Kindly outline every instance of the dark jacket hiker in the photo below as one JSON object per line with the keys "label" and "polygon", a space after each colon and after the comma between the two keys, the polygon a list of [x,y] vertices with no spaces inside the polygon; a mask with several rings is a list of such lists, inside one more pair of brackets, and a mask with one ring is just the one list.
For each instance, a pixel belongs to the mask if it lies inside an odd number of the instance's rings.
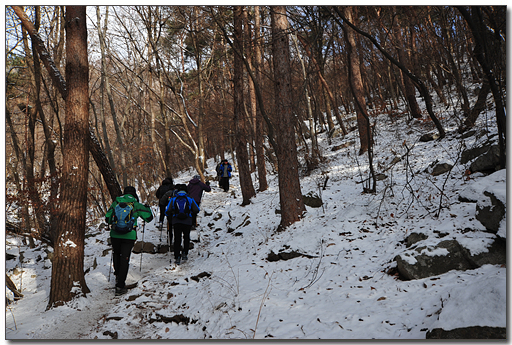
{"label": "dark jacket hiker", "polygon": [[[195,200],[187,195],[187,186],[184,184],[178,184],[176,187],[176,194],[170,199],[166,210],[166,214],[168,218],[168,222],[171,221],[174,232],[174,253],[176,264],[180,264],[182,258],[184,260],[188,260],[188,254],[190,242],[190,231],[192,226],[193,214],[197,214],[200,210]],[[181,249],[182,234],[183,236],[183,253]]]}
{"label": "dark jacket hiker", "polygon": [[171,177],[168,177],[162,181],[162,185],[158,188],[156,192],[156,196],[159,200],[159,205],[160,211],[159,218],[159,222],[162,223],[165,217],[165,209],[167,205],[167,199],[162,199],[162,198],[165,194],[167,192],[174,189],[174,186],[173,181]]}

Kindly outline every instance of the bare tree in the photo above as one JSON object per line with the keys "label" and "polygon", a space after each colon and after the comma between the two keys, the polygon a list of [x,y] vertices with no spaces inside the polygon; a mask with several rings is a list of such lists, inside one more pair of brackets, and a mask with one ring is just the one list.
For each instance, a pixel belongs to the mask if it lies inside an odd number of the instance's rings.
{"label": "bare tree", "polygon": [[[246,205],[250,204],[250,198],[256,195],[252,182],[249,166],[247,147],[246,123],[244,114],[243,79],[243,64],[242,57],[238,54],[234,54],[234,74],[233,78],[234,106],[234,122],[235,130],[236,150],[239,173],[240,183],[243,198],[242,205]],[[243,16],[243,6],[234,6],[234,45],[239,52],[243,52],[243,34],[242,30]]]}
{"label": "bare tree", "polygon": [[89,103],[88,86],[89,74],[87,41],[86,6],[66,6],[66,74],[67,94],[65,98],[66,106],[66,111],[63,156],[63,165],[59,214],[59,224],[57,236],[54,242],[54,256],[52,262],[52,274],[48,308],[60,305],[78,295],[84,295],[90,291],[85,282],[84,269],[84,249],[86,218],[88,171],[89,165]]}
{"label": "bare tree", "polygon": [[289,24],[287,19],[285,6],[273,6],[271,10],[272,40],[272,49],[274,69],[275,109],[280,135],[277,136],[277,145],[275,148],[278,160],[278,164],[279,168],[278,173],[281,213],[281,219],[280,228],[284,229],[300,219],[305,211],[305,206],[302,197],[298,172],[298,165],[294,126],[294,117],[292,112],[293,106],[292,102],[291,75],[289,37]]}

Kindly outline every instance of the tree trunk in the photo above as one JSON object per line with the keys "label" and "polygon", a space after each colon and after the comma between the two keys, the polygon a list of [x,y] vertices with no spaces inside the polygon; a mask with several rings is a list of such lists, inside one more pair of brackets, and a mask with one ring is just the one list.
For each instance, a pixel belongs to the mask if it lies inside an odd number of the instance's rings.
{"label": "tree trunk", "polygon": [[[409,109],[412,118],[422,118],[421,111],[417,102],[416,97],[416,91],[411,79],[405,76],[401,70],[402,79],[402,84],[403,82],[405,96]],[[396,31],[396,36],[397,42],[402,42],[398,50],[398,59],[400,63],[407,66],[408,64],[408,59],[403,47],[407,46],[405,37],[402,32],[402,29],[399,25]]]}
{"label": "tree trunk", "polygon": [[[370,130],[370,124],[368,120],[365,97],[364,92],[364,88],[360,71],[360,61],[357,53],[355,37],[353,30],[349,28],[344,29],[347,47],[349,66],[349,80],[355,101],[356,101],[356,108],[357,120],[360,142],[360,146],[359,155],[360,155],[368,151],[369,147],[369,141],[372,136],[368,134]],[[344,14],[348,20],[352,22],[353,19],[351,7],[344,7]]]}
{"label": "tree trunk", "polygon": [[[244,113],[243,80],[243,64],[242,57],[238,54],[234,54],[234,62],[233,89],[234,97],[234,123],[235,129],[236,151],[240,183],[243,199],[242,206],[250,204],[250,199],[256,195],[252,182],[248,158],[247,145],[246,123]],[[234,6],[234,45],[238,52],[243,52],[243,34],[242,30],[243,16],[243,6]]]}
{"label": "tree trunk", "polygon": [[[28,17],[20,6],[11,6],[21,21],[23,26],[28,32],[31,37],[32,43],[35,46],[41,60],[45,66],[51,78],[53,86],[58,90],[63,98],[66,99],[68,91],[66,82],[63,78],[55,64],[47,51],[44,43],[38,34]],[[112,200],[121,194],[121,188],[119,184],[99,143],[92,128],[89,128],[89,148],[97,165],[100,170],[109,190]]]}
{"label": "tree trunk", "polygon": [[464,127],[461,131],[467,130],[473,127],[480,113],[485,109],[487,97],[491,89],[487,78],[484,79],[482,86],[478,94],[477,100],[474,106],[471,110],[468,116],[464,122]]}
{"label": "tree trunk", "polygon": [[89,68],[88,64],[86,10],[86,6],[67,6],[66,11],[66,80],[68,91],[66,100],[66,113],[64,138],[65,146],[63,152],[63,177],[62,177],[58,235],[55,241],[51,283],[48,306],[50,308],[61,305],[76,296],[83,296],[89,292],[84,275],[84,246],[86,222],[87,190],[89,160],[88,156],[89,136],[89,123],[88,80]]}
{"label": "tree trunk", "polygon": [[294,129],[293,104],[292,99],[290,53],[288,32],[289,30],[285,6],[273,6],[271,10],[272,44],[272,49],[274,69],[275,107],[275,113],[278,114],[278,127],[281,133],[277,137],[277,145],[275,148],[277,154],[279,167],[278,174],[281,214],[281,219],[280,228],[283,229],[294,223],[300,219],[305,211],[305,206],[302,197],[298,172],[298,163]]}

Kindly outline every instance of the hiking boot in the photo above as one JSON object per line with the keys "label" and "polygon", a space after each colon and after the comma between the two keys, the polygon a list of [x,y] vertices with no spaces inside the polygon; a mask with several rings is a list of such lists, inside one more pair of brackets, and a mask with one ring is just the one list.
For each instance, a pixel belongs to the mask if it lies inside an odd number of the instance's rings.
{"label": "hiking boot", "polygon": [[121,287],[116,287],[115,295],[118,296],[123,295],[128,292],[128,289],[126,287],[120,288]]}
{"label": "hiking boot", "polygon": [[178,257],[174,260],[176,261],[176,265],[180,265],[181,261],[181,257]]}
{"label": "hiking boot", "polygon": [[183,261],[187,261],[188,260],[188,256],[187,255],[183,255],[182,259]]}

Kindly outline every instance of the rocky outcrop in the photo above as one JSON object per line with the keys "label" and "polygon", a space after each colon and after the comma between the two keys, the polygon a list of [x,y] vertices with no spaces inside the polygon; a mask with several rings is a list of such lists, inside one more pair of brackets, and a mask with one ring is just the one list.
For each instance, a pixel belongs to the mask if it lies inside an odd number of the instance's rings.
{"label": "rocky outcrop", "polygon": [[485,227],[488,231],[492,233],[497,234],[500,229],[501,223],[506,215],[506,210],[505,206],[498,196],[492,191],[484,191],[484,195],[489,198],[487,200],[479,201],[476,206],[476,219],[480,221]]}
{"label": "rocky outcrop", "polygon": [[397,263],[397,269],[401,278],[405,280],[421,279],[442,274],[454,270],[463,270],[474,269],[486,264],[501,265],[506,264],[506,241],[496,236],[495,241],[489,240],[486,249],[474,254],[455,240],[445,240],[436,244],[422,245],[420,242],[425,240],[425,235],[412,233],[405,241],[406,244],[412,243],[417,244],[394,258]]}
{"label": "rocky outcrop", "polygon": [[316,194],[312,192],[310,192],[306,195],[304,195],[302,196],[304,204],[310,207],[317,208],[322,207],[323,203],[322,199]]}
{"label": "rocky outcrop", "polygon": [[434,329],[426,333],[426,339],[493,339],[506,339],[507,331],[506,333],[506,328],[498,327],[488,327],[475,326],[469,327],[459,328],[451,330],[446,331],[442,329],[438,328]]}
{"label": "rocky outcrop", "polygon": [[463,249],[457,241],[453,240],[446,240],[439,243],[435,246],[418,246],[406,252],[395,257],[397,264],[398,271],[403,278],[407,280],[419,279],[439,275],[447,272],[451,270],[466,270],[474,267],[467,259]]}
{"label": "rocky outcrop", "polygon": [[502,238],[506,238],[506,169],[502,169],[475,182],[469,185],[459,193],[459,201],[466,202],[476,202],[476,207],[475,216],[489,232],[496,234]]}

